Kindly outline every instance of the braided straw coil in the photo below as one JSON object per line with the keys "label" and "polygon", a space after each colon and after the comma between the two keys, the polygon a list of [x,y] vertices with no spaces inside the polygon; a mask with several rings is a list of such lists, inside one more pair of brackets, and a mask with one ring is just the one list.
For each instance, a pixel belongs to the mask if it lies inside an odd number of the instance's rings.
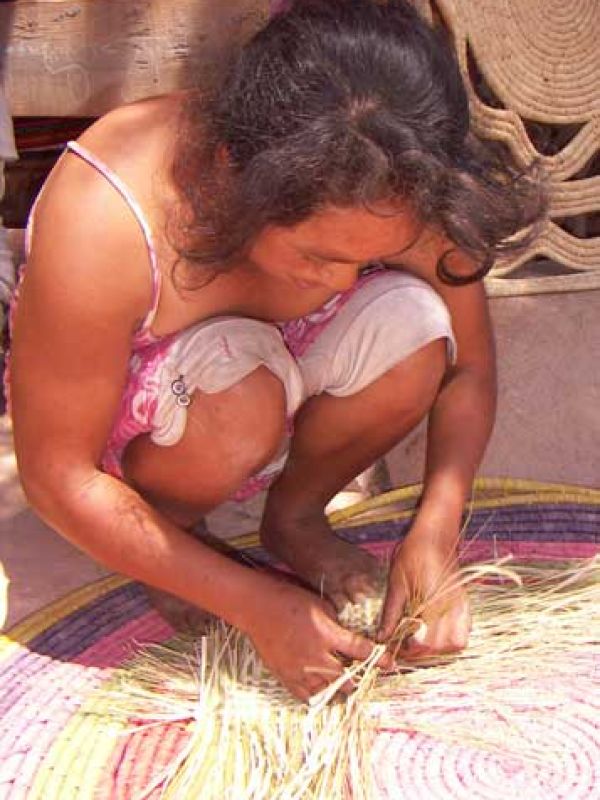
{"label": "braided straw coil", "polygon": [[[488,292],[493,295],[526,294],[542,292],[600,289],[600,237],[580,238],[566,231],[554,221],[600,211],[600,175],[572,178],[585,170],[600,149],[600,6],[596,0],[438,0],[435,4],[452,33],[460,66],[470,97],[473,128],[481,137],[506,143],[520,164],[541,163],[550,178],[550,213],[539,237],[525,253],[497,265],[487,280]],[[523,120],[557,126],[581,126],[574,137],[555,154],[549,155],[538,152],[526,130]],[[567,274],[547,275],[525,278],[511,277],[519,267],[535,256],[543,256],[571,268]],[[493,107],[482,99],[474,85],[469,67],[469,55],[473,58],[483,78],[503,107]]]}

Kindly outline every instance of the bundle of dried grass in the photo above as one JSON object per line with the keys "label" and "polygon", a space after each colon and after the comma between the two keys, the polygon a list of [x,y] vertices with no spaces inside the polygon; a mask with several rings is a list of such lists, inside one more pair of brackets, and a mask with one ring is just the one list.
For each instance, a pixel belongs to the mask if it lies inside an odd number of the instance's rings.
{"label": "bundle of dried grass", "polygon": [[[266,670],[249,640],[239,632],[220,623],[198,642],[179,638],[168,645],[151,647],[123,672],[116,695],[121,711],[145,724],[191,723],[191,735],[186,747],[163,774],[157,776],[140,800],[160,785],[164,785],[163,797],[251,800],[335,799],[345,797],[351,783],[354,797],[366,800],[372,796],[368,763],[370,726],[364,724],[369,710],[363,699],[371,687],[363,677],[358,690],[346,703],[329,703],[325,697],[311,707],[296,702]],[[369,663],[351,667],[349,673],[365,675],[369,668]]]}
{"label": "bundle of dried grass", "polygon": [[[306,705],[295,702],[265,669],[248,638],[221,623],[198,642],[182,639],[146,650],[122,672],[115,694],[120,711],[139,726],[186,722],[192,731],[186,747],[138,798],[140,800],[161,785],[164,799],[200,797],[210,800],[341,800],[351,795],[356,800],[372,800],[375,790],[370,754],[373,737],[382,728],[421,732],[447,741],[494,749],[526,760],[550,762],[556,757],[551,743],[530,740],[522,731],[522,716],[569,713],[573,676],[577,676],[577,690],[597,697],[600,689],[600,557],[586,562],[471,565],[462,569],[457,580],[469,585],[473,610],[473,631],[468,649],[459,655],[437,657],[420,665],[400,661],[396,675],[383,675],[375,665],[384,647],[376,646],[369,660],[349,666],[342,680],[353,679],[357,689],[348,699],[338,699],[338,681]],[[375,623],[382,601],[345,609],[343,620],[346,625],[369,631]],[[400,627],[399,636],[406,636],[435,597],[420,601]]]}

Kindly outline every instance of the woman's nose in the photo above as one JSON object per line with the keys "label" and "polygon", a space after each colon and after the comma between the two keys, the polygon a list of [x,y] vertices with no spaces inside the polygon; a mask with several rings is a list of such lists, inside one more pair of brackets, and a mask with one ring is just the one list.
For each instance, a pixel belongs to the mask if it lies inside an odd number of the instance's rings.
{"label": "woman's nose", "polygon": [[349,290],[356,283],[361,265],[337,264],[330,264],[322,268],[320,277],[324,285],[331,290],[338,292],[343,292]]}

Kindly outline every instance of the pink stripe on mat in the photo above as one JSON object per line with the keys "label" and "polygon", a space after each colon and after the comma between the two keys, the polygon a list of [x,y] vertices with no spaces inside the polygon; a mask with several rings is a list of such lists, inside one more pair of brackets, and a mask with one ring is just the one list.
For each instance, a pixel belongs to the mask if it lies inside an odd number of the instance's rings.
{"label": "pink stripe on mat", "polygon": [[[0,736],[0,798],[9,797],[13,800],[26,796],[36,774],[57,738],[82,705],[105,680],[111,677],[112,670],[132,655],[134,647],[141,644],[164,640],[173,635],[172,629],[154,612],[149,612],[126,624],[110,635],[105,637],[68,662],[57,660],[31,653],[27,658],[36,659],[38,668],[30,678],[30,686],[23,702],[18,702],[4,715],[1,726],[4,732]],[[8,784],[3,783],[3,776],[14,776]]]}
{"label": "pink stripe on mat", "polygon": [[[146,728],[141,728],[129,736],[120,738],[104,772],[105,778],[97,787],[99,798],[111,798],[111,800],[129,800],[148,788],[152,783],[173,760],[186,744],[191,733],[185,724],[176,723]],[[160,797],[162,786],[158,787],[147,795],[148,800]]]}
{"label": "pink stripe on mat", "polygon": [[173,629],[154,611],[150,611],[123,625],[111,634],[104,637],[71,660],[75,663],[96,668],[109,668],[118,666],[133,656],[140,644],[163,641],[174,635]]}
{"label": "pink stripe on mat", "polygon": [[[498,539],[494,541],[486,540],[464,542],[460,552],[464,552],[468,561],[512,555],[516,558],[537,559],[580,559],[591,558],[598,554],[598,544],[591,542],[575,542],[571,541],[551,542],[514,541]],[[363,547],[373,554],[384,559],[390,557],[396,544],[395,542],[369,542]]]}

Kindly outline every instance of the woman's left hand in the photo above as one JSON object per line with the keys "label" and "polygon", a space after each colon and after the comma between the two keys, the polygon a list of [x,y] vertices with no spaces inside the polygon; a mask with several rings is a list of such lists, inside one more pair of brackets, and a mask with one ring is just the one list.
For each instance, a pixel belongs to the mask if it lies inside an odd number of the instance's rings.
{"label": "woman's left hand", "polygon": [[456,551],[458,536],[431,534],[416,524],[394,553],[389,576],[387,592],[378,635],[378,641],[387,642],[393,636],[399,623],[408,613],[413,614],[422,622],[415,625],[416,630],[390,649],[399,657],[405,659],[421,658],[460,651],[466,646],[471,626],[471,618],[468,596],[465,587],[454,585],[458,578],[458,565]]}

